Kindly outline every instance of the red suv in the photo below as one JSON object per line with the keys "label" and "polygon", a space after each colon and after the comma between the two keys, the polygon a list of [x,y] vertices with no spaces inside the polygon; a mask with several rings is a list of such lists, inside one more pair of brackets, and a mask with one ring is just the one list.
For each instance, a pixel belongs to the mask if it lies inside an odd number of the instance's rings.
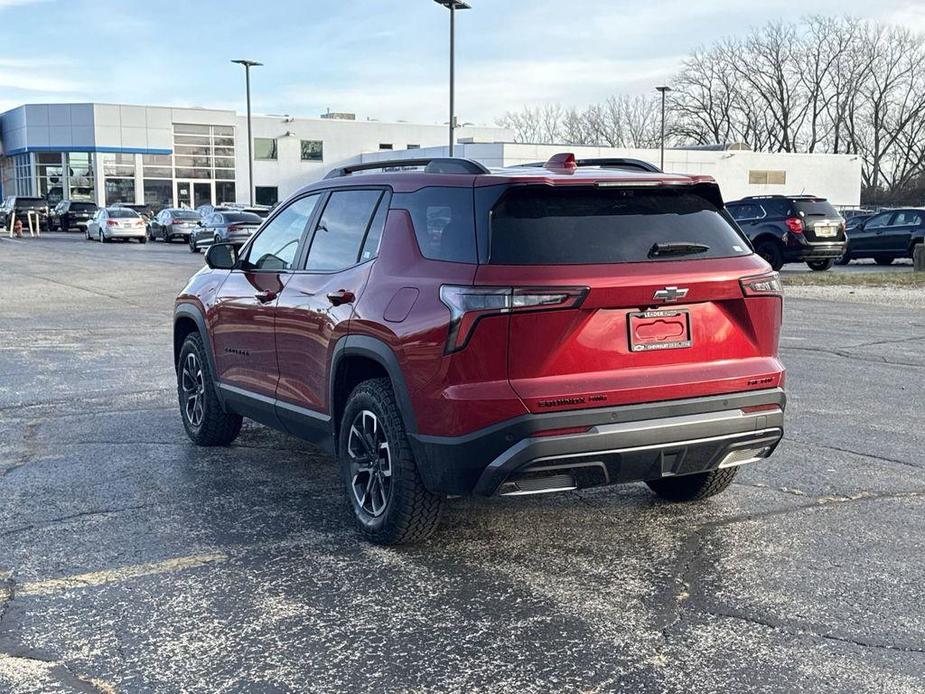
{"label": "red suv", "polygon": [[784,369],[777,355],[782,308],[781,283],[726,213],[717,184],[709,177],[666,174],[633,160],[585,160],[562,153],[543,165],[491,170],[466,159],[405,160],[340,168],[282,203],[241,250],[222,243],[209,248],[206,267],[195,275],[176,301],[174,345],[182,423],[199,446],[227,445],[237,437],[244,416],[325,446],[339,458],[347,498],[363,535],[377,543],[419,540],[434,531],[447,495],[524,495],[643,480],[661,498],[696,500],[725,490],[741,464],[768,457],[782,438]]}

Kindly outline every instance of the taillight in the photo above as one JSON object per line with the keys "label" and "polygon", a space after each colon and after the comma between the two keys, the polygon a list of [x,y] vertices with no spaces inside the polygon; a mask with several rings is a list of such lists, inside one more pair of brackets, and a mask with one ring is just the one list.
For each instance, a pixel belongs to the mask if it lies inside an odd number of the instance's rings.
{"label": "taillight", "polygon": [[531,287],[527,288],[499,287],[486,287],[443,285],[440,290],[440,300],[449,308],[451,315],[449,334],[445,351],[449,354],[465,347],[478,321],[487,316],[518,312],[555,310],[575,308],[580,305],[589,291],[587,287]]}
{"label": "taillight", "polygon": [[107,226],[118,226],[118,221],[110,219],[111,220],[107,220]]}
{"label": "taillight", "polygon": [[783,290],[779,273],[775,272],[763,275],[745,278],[740,280],[741,287],[745,296],[782,296]]}
{"label": "taillight", "polygon": [[786,219],[786,224],[790,232],[796,234],[802,234],[804,231],[804,225],[803,220],[797,217],[793,217]]}

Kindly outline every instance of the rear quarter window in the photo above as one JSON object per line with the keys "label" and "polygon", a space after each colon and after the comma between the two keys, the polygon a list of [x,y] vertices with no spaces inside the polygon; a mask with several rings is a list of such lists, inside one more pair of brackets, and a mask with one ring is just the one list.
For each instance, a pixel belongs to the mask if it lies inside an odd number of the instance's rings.
{"label": "rear quarter window", "polygon": [[[548,265],[647,262],[667,260],[731,257],[750,254],[750,247],[730,221],[713,203],[693,192],[676,189],[554,189],[539,186],[511,189],[505,193],[491,211],[489,237],[489,262],[493,264],[524,265]],[[655,244],[700,244],[708,248],[695,254],[651,256]]]}
{"label": "rear quarter window", "polygon": [[407,210],[411,216],[418,245],[423,257],[436,260],[465,263],[477,263],[477,258],[473,198],[473,188],[441,187],[425,187],[413,193],[396,193],[392,195],[391,209]]}

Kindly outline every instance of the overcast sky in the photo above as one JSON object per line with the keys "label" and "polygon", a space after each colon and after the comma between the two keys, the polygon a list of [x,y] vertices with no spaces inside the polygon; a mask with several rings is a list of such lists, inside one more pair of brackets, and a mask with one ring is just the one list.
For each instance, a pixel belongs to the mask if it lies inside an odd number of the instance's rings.
{"label": "overcast sky", "polygon": [[[448,12],[430,0],[0,0],[0,107],[0,111],[22,103],[90,101],[244,109],[243,73],[228,60],[246,56],[266,63],[253,74],[254,111],[315,117],[329,108],[383,120],[445,121],[448,59]],[[901,24],[925,32],[925,0],[763,0],[759,2],[729,0],[469,0],[474,9],[457,14],[457,112],[461,120],[490,125],[504,111],[551,101],[577,106],[599,101],[614,93],[646,91],[669,78],[689,50],[774,19],[793,18],[795,6],[803,13],[847,14]]]}

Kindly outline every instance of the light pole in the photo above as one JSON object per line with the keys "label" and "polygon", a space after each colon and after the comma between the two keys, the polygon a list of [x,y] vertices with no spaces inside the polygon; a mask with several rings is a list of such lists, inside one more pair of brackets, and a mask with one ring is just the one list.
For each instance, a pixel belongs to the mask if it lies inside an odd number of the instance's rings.
{"label": "light pole", "polygon": [[237,59],[230,62],[242,65],[245,69],[246,91],[247,124],[248,144],[248,175],[249,197],[249,205],[254,206],[253,156],[253,143],[251,113],[250,78],[250,68],[263,65],[256,61],[244,59]]}
{"label": "light pole", "polygon": [[666,92],[673,90],[668,86],[660,86],[655,89],[661,93],[661,126],[660,149],[660,169],[664,170],[665,133],[666,100]]}
{"label": "light pole", "polygon": [[450,56],[449,79],[449,157],[454,157],[454,130],[456,125],[455,106],[455,10],[460,10],[471,9],[471,6],[461,0],[433,0],[446,8],[450,11]]}

